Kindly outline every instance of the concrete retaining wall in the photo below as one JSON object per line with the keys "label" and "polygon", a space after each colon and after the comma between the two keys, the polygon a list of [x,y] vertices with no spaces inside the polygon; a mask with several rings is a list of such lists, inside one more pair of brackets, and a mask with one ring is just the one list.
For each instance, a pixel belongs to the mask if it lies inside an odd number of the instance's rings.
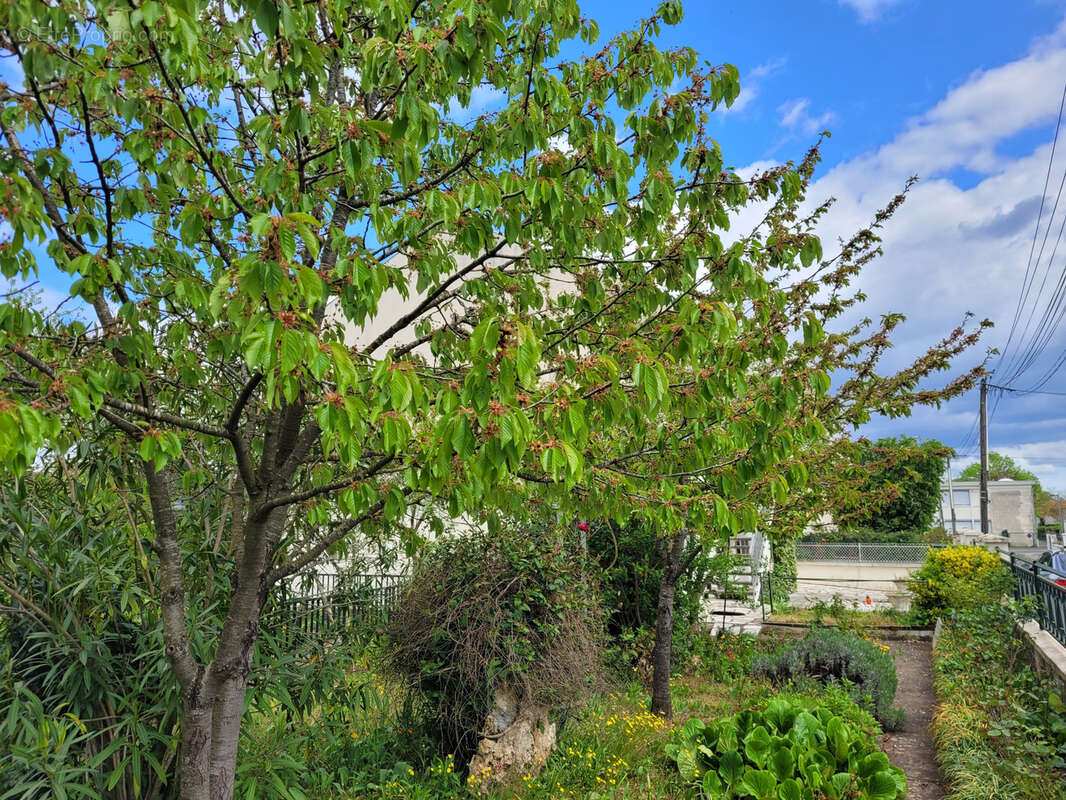
{"label": "concrete retaining wall", "polygon": [[1021,634],[1028,647],[1030,661],[1036,671],[1057,681],[1062,691],[1066,691],[1066,648],[1049,633],[1041,628],[1037,622],[1032,621],[1021,627]]}
{"label": "concrete retaining wall", "polygon": [[797,566],[797,576],[799,580],[854,581],[875,581],[884,583],[883,587],[872,586],[869,588],[882,588],[888,590],[894,589],[894,581],[907,579],[911,573],[920,568],[921,563],[881,563],[810,561],[798,561]]}

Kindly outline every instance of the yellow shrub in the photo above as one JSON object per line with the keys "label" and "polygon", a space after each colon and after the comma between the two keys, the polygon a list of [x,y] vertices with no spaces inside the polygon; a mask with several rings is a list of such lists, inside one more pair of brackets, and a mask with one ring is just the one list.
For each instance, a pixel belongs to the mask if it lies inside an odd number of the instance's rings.
{"label": "yellow shrub", "polygon": [[997,554],[977,546],[950,546],[943,548],[930,550],[925,563],[908,584],[914,598],[913,607],[921,622],[931,622],[948,610],[952,609],[972,607],[981,603],[998,600],[1009,588],[1009,573]]}

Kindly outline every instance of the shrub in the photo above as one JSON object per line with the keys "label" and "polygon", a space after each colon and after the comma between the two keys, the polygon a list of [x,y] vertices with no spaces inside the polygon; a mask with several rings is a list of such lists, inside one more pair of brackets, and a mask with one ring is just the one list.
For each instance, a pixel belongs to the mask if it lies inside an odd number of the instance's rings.
{"label": "shrub", "polygon": [[873,737],[856,725],[822,707],[811,707],[795,698],[776,697],[761,711],[743,711],[733,717],[708,723],[691,718],[680,731],[678,742],[667,746],[666,753],[675,762],[682,777],[698,786],[701,796],[715,800],[746,796],[761,800],[800,800],[805,797],[854,798],[858,800],[898,800],[907,794],[907,782],[900,768],[891,766],[886,756],[876,748]]}
{"label": "shrub", "polygon": [[587,573],[581,552],[550,533],[504,531],[495,536],[479,535],[447,540],[434,547],[416,570],[408,590],[392,613],[388,626],[388,663],[425,701],[425,711],[440,732],[442,749],[464,764],[476,747],[477,736],[496,690],[507,689],[522,701],[559,709],[583,700],[595,686],[601,660],[602,618],[597,587]]}
{"label": "shrub", "polygon": [[[654,529],[635,523],[619,526],[607,521],[591,523],[588,535],[589,555],[598,565],[612,664],[621,669],[634,666],[652,645],[663,567],[658,535]],[[728,573],[734,560],[725,547],[713,555],[707,547],[693,553],[699,543],[691,541],[683,559],[692,559],[688,569],[680,576],[675,588],[674,611],[674,631],[671,654],[673,667],[679,668],[691,658],[703,600],[712,580],[728,589]]]}
{"label": "shrub", "polygon": [[851,632],[824,628],[815,628],[802,640],[785,645],[769,655],[758,658],[752,664],[753,675],[768,677],[776,683],[813,679],[823,684],[840,683],[857,702],[867,707],[886,730],[898,730],[903,724],[903,711],[892,706],[897,685],[896,669],[886,648]]}
{"label": "shrub", "polygon": [[797,559],[796,540],[792,538],[784,538],[777,540],[772,540],[771,544],[773,560],[773,569],[770,575],[772,602],[774,607],[783,607],[788,605],[789,595],[797,589]]}
{"label": "shrub", "polygon": [[908,585],[913,594],[912,612],[919,622],[925,624],[933,622],[950,609],[965,609],[996,602],[1009,592],[1012,580],[1008,568],[1003,564],[998,555],[978,546],[951,546],[930,551],[922,567],[915,573]]}
{"label": "shrub", "polygon": [[1026,662],[1025,646],[1014,627],[1029,615],[1014,604],[992,604],[950,613],[933,655],[934,685],[940,702],[933,721],[933,736],[951,800],[1033,800],[1061,796],[1066,782],[1066,711],[1057,685],[1037,675]]}
{"label": "shrub", "polygon": [[[566,798],[628,797],[629,784],[640,785],[649,780],[649,774],[660,769],[662,748],[668,740],[671,728],[666,721],[616,695],[598,697],[567,722],[560,734],[558,746],[539,775],[528,774],[493,797],[530,800],[559,800]],[[466,783],[472,790],[481,790],[481,776],[470,774]],[[661,789],[662,773],[655,780]],[[666,791],[665,796],[676,796]]]}
{"label": "shrub", "polygon": [[805,536],[803,542],[877,543],[913,543],[942,544],[950,542],[950,536],[942,526],[929,528],[894,530],[866,527],[840,528],[828,528],[813,535]]}
{"label": "shrub", "polygon": [[108,464],[84,470],[81,452],[71,455],[67,466],[77,478],[67,485],[51,471],[40,472],[17,486],[0,488],[0,660],[0,794],[5,797],[168,797],[177,793],[174,769],[180,701],[176,684],[166,666],[161,624],[156,606],[139,575],[140,561],[119,498],[99,487]]}

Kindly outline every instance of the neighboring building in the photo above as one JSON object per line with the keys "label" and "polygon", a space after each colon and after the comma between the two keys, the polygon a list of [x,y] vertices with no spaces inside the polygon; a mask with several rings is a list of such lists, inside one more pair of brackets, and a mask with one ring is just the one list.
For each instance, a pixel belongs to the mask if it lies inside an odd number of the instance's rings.
{"label": "neighboring building", "polygon": [[[1002,479],[988,482],[989,508],[989,534],[1000,535],[1006,530],[1011,547],[1033,546],[1036,542],[1036,519],[1034,501],[1034,481]],[[944,528],[950,533],[952,529],[952,506],[955,513],[955,530],[960,533],[966,531],[981,532],[980,495],[980,481],[953,480],[949,483],[946,479],[941,482],[941,506],[940,513]]]}

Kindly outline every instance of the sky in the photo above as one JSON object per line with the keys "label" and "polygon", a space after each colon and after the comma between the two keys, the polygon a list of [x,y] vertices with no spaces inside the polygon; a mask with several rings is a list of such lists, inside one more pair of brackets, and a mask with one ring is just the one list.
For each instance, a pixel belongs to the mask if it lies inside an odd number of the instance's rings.
{"label": "sky", "polygon": [[[812,203],[834,196],[837,204],[820,231],[827,253],[838,239],[856,231],[915,174],[921,179],[884,231],[884,256],[866,268],[857,285],[870,297],[861,313],[874,319],[893,311],[907,316],[885,365],[900,368],[964,320],[967,311],[997,324],[977,349],[957,362],[959,372],[981,362],[992,347],[1005,353],[988,357],[994,383],[1022,390],[1035,387],[1066,351],[1066,319],[1048,329],[1047,345],[1029,369],[1014,377],[1017,356],[1026,350],[1060,278],[1066,278],[1066,242],[1060,239],[1060,226],[1066,218],[1066,195],[1054,206],[1066,171],[1066,130],[1062,130],[1054,160],[1051,155],[1066,75],[1066,0],[1017,0],[1013,2],[917,0],[744,0],[729,3],[686,0],[684,22],[663,30],[661,46],[693,46],[708,63],[735,63],[740,71],[742,92],[732,108],[715,112],[710,125],[730,164],[742,172],[801,157],[824,128],[833,134],[823,147],[823,163],[810,195]],[[989,446],[1036,473],[1046,487],[1066,492],[1066,367],[1051,376],[1040,390],[1064,395],[992,392]],[[909,419],[873,421],[860,432],[869,437],[909,435],[943,442],[959,451],[955,471],[976,458],[976,390],[936,409],[918,409]],[[583,0],[583,13],[599,22],[601,41],[652,12],[656,0]],[[63,290],[60,276],[41,273],[46,294]],[[1027,299],[1018,306],[1026,276],[1033,276]]]}
{"label": "sky", "polygon": [[[885,365],[900,368],[963,321],[967,312],[996,323],[977,348],[957,361],[959,372],[983,361],[991,347],[1002,352],[988,357],[992,383],[1022,390],[1036,387],[1066,351],[1066,319],[1055,326],[1038,325],[1066,271],[1066,241],[1059,238],[1066,211],[1066,191],[1054,207],[1066,168],[1066,129],[1061,131],[1053,162],[1051,152],[1066,79],[1066,1],[1020,0],[1014,3],[920,0],[810,0],[800,3],[763,0],[729,3],[688,0],[683,24],[664,30],[660,44],[693,46],[708,63],[733,63],[740,69],[741,93],[731,110],[716,113],[710,125],[730,164],[743,171],[802,156],[824,128],[831,132],[810,200],[836,197],[836,205],[820,231],[825,248],[863,226],[914,174],[920,179],[903,207],[884,229],[884,256],[868,266],[856,285],[869,295],[861,313],[874,319],[893,311],[907,315]],[[1066,491],[1066,366],[1039,388],[1059,395],[990,391],[989,446],[1036,473],[1046,488]],[[935,409],[920,408],[903,420],[876,419],[859,431],[870,438],[906,435],[939,440],[957,450],[953,471],[976,459],[977,390]],[[601,38],[633,24],[652,8],[647,0],[585,0],[582,10],[600,24]],[[1046,339],[1045,347],[1026,371],[1013,375],[1030,344]],[[1030,290],[1019,310],[1019,302],[1028,274]]]}

